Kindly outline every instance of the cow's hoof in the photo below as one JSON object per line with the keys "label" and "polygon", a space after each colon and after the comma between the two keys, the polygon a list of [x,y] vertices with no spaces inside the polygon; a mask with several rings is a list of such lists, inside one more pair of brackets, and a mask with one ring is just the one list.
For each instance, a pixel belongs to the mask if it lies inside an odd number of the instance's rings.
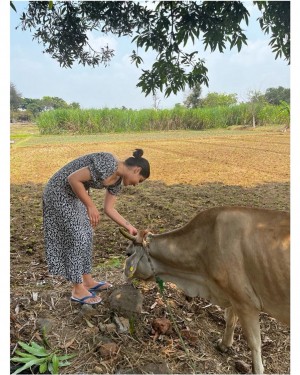
{"label": "cow's hoof", "polygon": [[229,351],[230,347],[227,346],[222,343],[222,339],[218,339],[220,340],[217,340],[216,345],[215,345],[217,349],[218,350],[223,353],[227,353]]}

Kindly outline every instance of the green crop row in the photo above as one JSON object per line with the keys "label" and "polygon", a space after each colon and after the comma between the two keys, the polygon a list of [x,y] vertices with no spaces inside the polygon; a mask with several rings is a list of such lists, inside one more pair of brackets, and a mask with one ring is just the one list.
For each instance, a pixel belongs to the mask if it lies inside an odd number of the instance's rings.
{"label": "green crop row", "polygon": [[254,116],[257,125],[289,124],[289,111],[281,106],[264,105],[256,107],[248,103],[243,103],[229,107],[221,107],[189,109],[181,107],[170,109],[157,110],[151,109],[136,110],[110,109],[59,109],[41,113],[37,119],[37,124],[41,134],[59,134],[63,133],[80,134],[89,134],[115,132],[134,132],[151,131],[182,130],[186,129],[193,130],[198,130],[214,128],[224,128],[233,125],[252,125]]}

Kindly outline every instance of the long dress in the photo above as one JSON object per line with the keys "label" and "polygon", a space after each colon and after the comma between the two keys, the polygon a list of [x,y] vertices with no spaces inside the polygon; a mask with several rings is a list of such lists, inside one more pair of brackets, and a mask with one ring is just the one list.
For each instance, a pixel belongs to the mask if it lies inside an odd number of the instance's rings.
{"label": "long dress", "polygon": [[105,187],[102,182],[117,170],[118,162],[116,158],[110,153],[101,152],[84,155],[70,162],[54,174],[45,187],[43,194],[43,218],[46,259],[50,274],[62,276],[73,283],[82,283],[82,274],[91,273],[92,269],[92,259],[93,231],[87,213],[86,207],[74,193],[67,179],[71,173],[84,167],[88,167],[91,174],[91,180],[83,183],[87,191],[90,188],[100,189],[105,188],[113,195],[117,195],[121,189],[121,178],[113,185]]}

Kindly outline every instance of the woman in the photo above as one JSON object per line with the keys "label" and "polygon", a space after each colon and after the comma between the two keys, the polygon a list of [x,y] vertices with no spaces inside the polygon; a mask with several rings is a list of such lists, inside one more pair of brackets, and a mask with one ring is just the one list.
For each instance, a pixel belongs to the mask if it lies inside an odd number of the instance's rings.
{"label": "woman", "polygon": [[121,190],[121,186],[136,185],[147,179],[150,174],[150,166],[148,161],[142,157],[143,149],[136,149],[131,157],[123,161],[119,161],[111,153],[101,152],[84,155],[70,162],[53,175],[45,187],[43,195],[43,214],[46,258],[50,274],[62,276],[73,284],[71,300],[85,304],[96,304],[101,302],[101,298],[94,293],[113,286],[107,282],[96,282],[91,275],[92,265],[92,248],[93,228],[100,222],[100,214],[89,194],[89,188],[101,189],[105,188],[106,192],[104,200],[104,212],[115,222],[126,229],[130,234],[137,235],[137,229],[121,216],[115,208],[116,197]]}

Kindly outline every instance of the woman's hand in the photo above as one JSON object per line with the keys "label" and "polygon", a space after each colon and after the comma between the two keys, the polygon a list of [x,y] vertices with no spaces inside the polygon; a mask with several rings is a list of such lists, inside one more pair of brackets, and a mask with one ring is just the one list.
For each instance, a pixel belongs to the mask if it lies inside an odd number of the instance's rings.
{"label": "woman's hand", "polygon": [[128,232],[132,235],[137,235],[137,231],[138,233],[137,229],[130,224],[127,226],[126,224],[126,228]]}
{"label": "woman's hand", "polygon": [[100,220],[100,214],[96,206],[89,206],[88,208],[87,206],[87,211],[90,222],[93,228],[95,228],[99,222]]}

